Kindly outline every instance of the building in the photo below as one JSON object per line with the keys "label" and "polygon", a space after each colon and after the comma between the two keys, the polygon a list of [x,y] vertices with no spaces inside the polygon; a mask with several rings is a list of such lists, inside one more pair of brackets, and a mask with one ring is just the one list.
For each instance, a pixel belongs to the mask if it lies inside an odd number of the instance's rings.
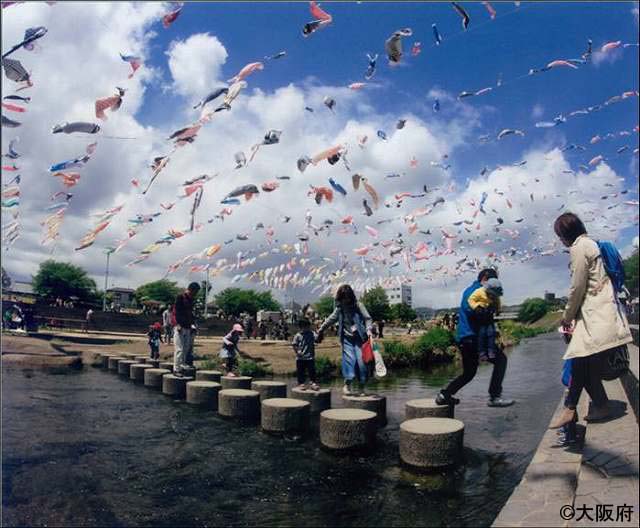
{"label": "building", "polygon": [[436,312],[436,310],[432,308],[428,307],[418,307],[413,310],[417,313],[416,314],[418,319],[423,320],[429,320],[433,318]]}
{"label": "building", "polygon": [[113,299],[113,305],[115,309],[124,308],[130,308],[134,303],[134,298],[135,290],[127,288],[121,288],[116,287],[107,289],[107,294],[111,295]]}
{"label": "building", "polygon": [[556,301],[555,293],[551,292],[545,292],[544,296],[544,300],[552,303]]}
{"label": "building", "polygon": [[13,280],[9,288],[3,288],[2,295],[2,300],[8,302],[14,302],[30,304],[34,304],[39,296],[34,292],[32,282]]}
{"label": "building", "polygon": [[385,292],[388,298],[389,304],[391,305],[404,303],[410,307],[412,306],[412,291],[411,286],[403,284],[402,285],[396,286],[390,288],[386,288]]}

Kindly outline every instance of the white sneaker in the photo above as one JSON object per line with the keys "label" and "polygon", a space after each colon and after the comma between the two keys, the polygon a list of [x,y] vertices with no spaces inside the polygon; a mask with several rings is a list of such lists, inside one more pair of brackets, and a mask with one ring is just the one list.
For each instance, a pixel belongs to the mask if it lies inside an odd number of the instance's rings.
{"label": "white sneaker", "polygon": [[345,383],[343,386],[343,387],[342,391],[344,395],[352,395],[351,386],[350,384]]}
{"label": "white sneaker", "polygon": [[512,405],[516,402],[515,401],[511,399],[504,399],[501,397],[498,397],[494,398],[490,398],[486,404],[490,407],[507,407]]}

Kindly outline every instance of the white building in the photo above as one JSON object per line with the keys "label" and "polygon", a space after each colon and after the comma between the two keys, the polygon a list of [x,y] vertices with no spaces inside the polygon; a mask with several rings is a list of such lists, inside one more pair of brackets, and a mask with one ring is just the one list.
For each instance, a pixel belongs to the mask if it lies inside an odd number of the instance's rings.
{"label": "white building", "polygon": [[402,284],[404,285],[394,286],[394,287],[385,289],[386,294],[388,298],[390,305],[405,303],[410,307],[412,306],[412,290],[411,286]]}

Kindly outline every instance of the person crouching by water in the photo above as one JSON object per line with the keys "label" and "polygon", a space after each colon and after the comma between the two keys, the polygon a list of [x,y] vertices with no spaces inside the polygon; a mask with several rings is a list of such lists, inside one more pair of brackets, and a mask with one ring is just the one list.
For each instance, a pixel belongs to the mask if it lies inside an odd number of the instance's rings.
{"label": "person crouching by water", "polygon": [[371,333],[372,319],[364,305],[358,301],[350,285],[344,284],[338,288],[335,299],[335,308],[331,315],[323,322],[318,331],[318,343],[322,341],[325,330],[336,323],[338,324],[338,336],[342,349],[342,372],[344,380],[343,394],[348,395],[354,394],[353,383],[357,372],[361,385],[360,393],[364,396],[367,379],[367,369],[362,358],[362,345],[368,340]]}
{"label": "person crouching by water", "polygon": [[196,282],[192,282],[185,291],[177,296],[174,306],[175,319],[174,332],[174,375],[178,377],[183,377],[186,364],[190,367],[193,363],[193,351],[195,332],[195,321],[193,313],[193,304],[196,296],[200,289],[200,285]]}
{"label": "person crouching by water", "polygon": [[233,325],[232,329],[223,339],[223,346],[221,352],[221,358],[226,360],[226,376],[231,377],[236,377],[234,370],[236,363],[236,358],[238,351],[237,345],[244,330],[241,324],[237,323]]}
{"label": "person crouching by water", "polygon": [[598,244],[588,236],[586,228],[578,216],[572,213],[564,213],[557,218],[554,224],[554,231],[564,245],[569,248],[570,256],[571,283],[561,325],[565,331],[569,331],[575,321],[564,359],[571,359],[571,380],[563,412],[550,426],[551,430],[560,428],[576,420],[576,409],[582,390],[586,389],[593,402],[593,410],[584,418],[589,421],[605,419],[609,414],[608,397],[602,383],[602,367],[610,350],[633,341],[626,317],[618,304],[612,282],[606,271]]}
{"label": "person crouching by water", "polygon": [[301,318],[298,322],[298,326],[300,330],[294,337],[292,342],[292,346],[296,355],[296,366],[298,385],[299,389],[307,389],[306,378],[307,373],[311,383],[309,387],[315,391],[320,390],[316,380],[315,357],[315,344],[316,336],[311,329],[311,325],[309,321]]}
{"label": "person crouching by water", "polygon": [[159,359],[159,353],[161,338],[161,330],[162,326],[158,321],[152,325],[149,326],[148,337],[148,342],[150,349],[150,359]]}

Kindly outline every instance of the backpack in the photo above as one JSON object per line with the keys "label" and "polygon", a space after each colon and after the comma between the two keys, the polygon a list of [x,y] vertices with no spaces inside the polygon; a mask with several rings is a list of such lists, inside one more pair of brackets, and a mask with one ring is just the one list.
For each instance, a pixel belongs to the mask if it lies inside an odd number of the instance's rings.
{"label": "backpack", "polygon": [[170,323],[172,327],[178,326],[177,325],[176,314],[176,310],[175,303],[172,307],[170,314]]}
{"label": "backpack", "polygon": [[603,263],[605,270],[611,281],[615,292],[617,294],[623,291],[625,279],[625,273],[622,259],[620,254],[614,244],[608,241],[597,241]]}

